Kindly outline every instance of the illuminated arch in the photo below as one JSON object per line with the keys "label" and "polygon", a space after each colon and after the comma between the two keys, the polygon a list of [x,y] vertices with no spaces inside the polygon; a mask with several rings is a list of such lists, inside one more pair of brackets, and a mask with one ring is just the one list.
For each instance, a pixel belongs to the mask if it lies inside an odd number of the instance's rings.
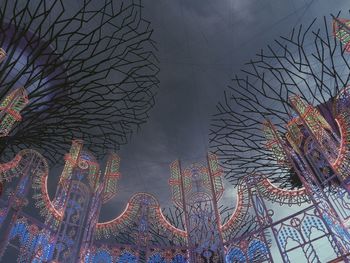
{"label": "illuminated arch", "polygon": [[48,261],[52,258],[54,250],[54,246],[50,241],[50,237],[48,233],[42,232],[33,237],[29,249],[30,247],[30,251],[34,253],[40,249],[42,249],[42,254],[40,258],[41,260]]}
{"label": "illuminated arch", "polygon": [[102,249],[104,250],[98,250],[93,256],[91,262],[94,263],[112,263],[113,261],[113,259],[108,250]]}
{"label": "illuminated arch", "polygon": [[166,263],[166,261],[164,257],[159,253],[156,253],[152,255],[148,258],[147,263]]}
{"label": "illuminated arch", "polygon": [[308,195],[304,187],[299,189],[291,190],[281,188],[275,185],[267,178],[261,175],[253,175],[259,177],[256,183],[255,187],[257,188],[264,198],[272,202],[276,202],[280,204],[286,204],[290,206],[294,204],[300,205],[305,202],[310,202]]}
{"label": "illuminated arch", "polygon": [[325,233],[326,233],[326,229],[323,222],[319,217],[311,215],[308,215],[303,218],[301,225],[302,232],[309,240],[310,238],[312,228],[316,228],[316,229]]}
{"label": "illuminated arch", "polygon": [[45,158],[38,152],[34,150],[29,149],[25,149],[20,151],[14,158],[12,161],[6,163],[0,164],[0,174],[3,180],[10,181],[16,177],[23,175],[25,171],[29,168],[32,173],[32,187],[35,191],[33,198],[36,202],[36,207],[40,209],[40,214],[44,216],[50,216],[56,220],[60,220],[62,216],[62,211],[57,210],[54,206],[49,197],[47,186],[47,183],[49,171],[48,164]]}
{"label": "illuminated arch", "polygon": [[260,253],[259,256],[259,260],[263,259],[264,257],[268,255],[268,248],[265,243],[264,244],[261,240],[255,239],[249,243],[247,254],[249,259],[251,263],[252,262],[256,259],[255,258],[256,253]]}
{"label": "illuminated arch", "polygon": [[26,246],[30,240],[30,233],[28,229],[28,225],[26,221],[22,219],[18,220],[17,220],[15,224],[10,231],[9,240],[15,239],[13,238],[19,237],[20,245],[22,246]]}
{"label": "illuminated arch", "polygon": [[244,221],[248,212],[250,200],[249,194],[247,190],[247,184],[243,181],[242,180],[238,187],[236,202],[235,209],[229,219],[226,223],[220,226],[220,230],[221,230],[225,239],[229,239],[230,235],[231,232],[236,229],[239,229],[240,226]]}
{"label": "illuminated arch", "polygon": [[157,199],[153,195],[146,193],[141,192],[134,195],[130,198],[125,209],[122,214],[115,218],[109,221],[105,222],[97,223],[96,228],[96,232],[97,238],[101,238],[103,235],[105,238],[109,238],[112,235],[117,232],[121,229],[126,226],[136,218],[137,214],[137,210],[141,203],[146,202],[151,212],[155,214],[155,220],[154,224],[159,226],[169,231],[175,236],[180,239],[186,239],[186,232],[173,226],[165,217],[161,210],[160,205]]}
{"label": "illuminated arch", "polygon": [[241,263],[245,263],[246,261],[246,257],[242,250],[240,248],[236,247],[231,247],[226,255],[225,260],[226,258],[226,263],[230,263],[237,262],[237,261]]}
{"label": "illuminated arch", "polygon": [[171,259],[170,263],[188,263],[188,262],[185,256],[178,254],[176,255]]}
{"label": "illuminated arch", "polygon": [[137,263],[137,257],[132,253],[128,251],[126,251],[122,253],[118,258],[117,263]]}
{"label": "illuminated arch", "polygon": [[302,243],[302,238],[300,232],[296,229],[294,227],[283,225],[281,229],[278,232],[278,241],[285,251],[288,242],[287,242],[289,238],[290,238],[300,244]]}

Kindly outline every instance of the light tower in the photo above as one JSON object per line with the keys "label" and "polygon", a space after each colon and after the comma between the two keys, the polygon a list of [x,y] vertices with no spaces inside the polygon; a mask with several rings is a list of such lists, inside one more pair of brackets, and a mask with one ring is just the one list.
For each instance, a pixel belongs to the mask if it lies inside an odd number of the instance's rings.
{"label": "light tower", "polygon": [[[6,94],[7,95],[0,104],[0,137],[6,137],[14,127],[15,123],[21,121],[22,117],[21,117],[20,113],[23,109],[28,103],[28,96],[27,91],[23,88],[18,88]],[[6,59],[6,52],[0,47],[0,63]]]}
{"label": "light tower", "polygon": [[93,235],[102,203],[109,200],[115,196],[116,192],[116,186],[119,176],[119,157],[113,154],[109,157],[103,178],[101,176],[99,165],[95,157],[89,151],[83,150],[83,143],[79,140],[74,140],[69,153],[65,157],[65,165],[59,181],[57,191],[53,203],[54,207],[60,214],[60,221],[51,216],[47,218],[46,223],[52,226],[55,238],[55,249],[53,259],[59,262],[75,262],[79,257],[93,242]]}
{"label": "light tower", "polygon": [[219,201],[224,190],[221,179],[221,173],[219,169],[215,155],[208,154],[207,160],[207,164],[200,164],[196,163],[183,170],[182,169],[179,161],[176,161],[171,164],[171,176],[169,183],[172,189],[173,201],[176,206],[184,211],[188,243],[190,258],[190,262],[224,262],[224,249],[222,235],[220,228],[220,220],[217,202]]}
{"label": "light tower", "polygon": [[344,50],[347,52],[350,52],[350,21],[349,19],[335,18],[333,20],[333,33],[336,38],[339,39],[344,46]]}

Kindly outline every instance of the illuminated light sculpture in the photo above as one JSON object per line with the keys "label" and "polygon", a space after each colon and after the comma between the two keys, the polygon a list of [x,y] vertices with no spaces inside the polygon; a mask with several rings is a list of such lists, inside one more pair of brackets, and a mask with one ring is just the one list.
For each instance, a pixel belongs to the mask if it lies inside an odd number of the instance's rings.
{"label": "illuminated light sculpture", "polygon": [[120,158],[119,156],[115,154],[111,154],[107,163],[104,177],[106,178],[105,180],[105,184],[103,194],[103,202],[105,203],[116,196],[117,192],[117,183],[120,178],[119,167],[120,162]]}
{"label": "illuminated light sculpture", "polygon": [[[17,184],[15,192],[9,192],[4,197],[5,203],[0,202],[0,255],[2,256],[7,246],[17,235],[16,229],[20,229],[27,238],[22,238],[19,257],[22,259],[27,258],[40,262],[47,260],[74,262],[80,258],[85,258],[85,262],[92,262],[116,258],[122,262],[137,262],[140,255],[139,250],[145,251],[143,257],[150,257],[153,252],[160,248],[154,243],[161,242],[157,239],[161,237],[168,242],[168,247],[157,251],[171,260],[182,260],[183,263],[187,257],[186,246],[186,232],[173,226],[165,217],[157,200],[151,194],[141,193],[132,196],[125,210],[119,217],[107,222],[98,222],[99,212],[102,204],[115,196],[116,192],[116,184],[119,177],[119,157],[112,153],[108,159],[104,175],[100,177],[99,166],[94,156],[83,148],[82,140],[74,140],[70,150],[65,156],[65,165],[59,180],[54,198],[50,198],[47,187],[47,183],[49,171],[47,162],[44,157],[34,150],[23,150],[10,162],[1,165],[7,182]],[[44,224],[34,220],[22,210],[27,204],[27,197],[30,187],[34,190],[32,197],[44,218]],[[116,250],[114,246],[101,247],[93,240],[121,235],[128,235],[130,230],[135,231],[128,236],[128,244],[124,244]],[[39,231],[46,231],[48,237],[45,242],[37,239]],[[32,231],[25,229],[38,229]],[[34,246],[33,242],[39,244]],[[7,207],[6,202],[10,203]]]}
{"label": "illuminated light sculpture", "polygon": [[199,164],[194,164],[182,171],[179,161],[176,161],[171,164],[171,179],[168,181],[172,189],[174,204],[183,210],[185,219],[187,234],[188,246],[193,248],[190,252],[190,262],[212,261],[215,262],[224,262],[224,248],[223,239],[221,233],[221,226],[220,217],[217,204],[221,197],[224,190],[221,179],[221,170],[219,169],[215,155],[209,154],[207,161],[207,166]]}
{"label": "illuminated light sculpture", "polygon": [[15,123],[21,121],[22,117],[21,117],[20,113],[23,109],[28,103],[28,98],[27,91],[23,88],[18,88],[11,92],[10,92],[0,104],[0,137],[8,136],[10,132],[14,127]]}
{"label": "illuminated light sculpture", "polygon": [[[282,224],[280,228],[274,228],[273,233],[278,233],[275,237],[285,262],[289,260],[288,257],[290,250],[286,250],[287,238],[288,235],[299,243],[293,249],[303,248],[303,252],[309,261],[316,260],[320,260],[316,251],[312,244],[305,250],[305,239],[302,235],[302,231],[310,240],[310,217],[320,225],[315,227],[322,232],[324,237],[328,236],[327,238],[334,248],[335,257],[345,257],[350,247],[350,235],[347,228],[344,224],[350,215],[346,203],[349,197],[346,189],[340,187],[336,184],[328,185],[332,180],[328,177],[321,177],[318,172],[321,165],[307,156],[313,156],[313,152],[321,153],[316,160],[327,160],[330,154],[326,150],[321,152],[317,151],[318,147],[322,147],[327,141],[328,137],[324,136],[325,132],[320,124],[315,118],[315,111],[310,108],[311,106],[304,107],[306,104],[296,98],[296,101],[292,102],[294,109],[299,110],[299,115],[305,129],[303,141],[304,146],[297,152],[288,145],[287,141],[283,141],[281,136],[276,137],[285,154],[288,158],[290,164],[297,173],[304,186],[302,190],[307,196],[312,205],[306,210],[315,209],[312,213],[304,211],[292,216],[295,222],[290,221],[291,225],[287,227]],[[322,143],[318,143],[314,148],[309,148],[310,138],[315,141],[322,140]],[[271,122],[264,123],[275,134],[279,134]],[[343,197],[336,195],[327,193],[327,191],[343,193]],[[300,227],[302,223],[305,219],[306,224],[301,231]],[[316,131],[315,127],[319,128]],[[267,137],[268,141],[271,138]]]}
{"label": "illuminated light sculpture", "polygon": [[299,205],[306,202],[309,202],[309,198],[305,188],[296,189],[292,190],[286,189],[281,188],[271,183],[271,182],[268,178],[264,178],[264,177],[260,175],[260,180],[257,180],[256,183],[255,187],[259,190],[262,196],[268,200],[274,203],[278,203],[282,206],[283,205],[293,206],[291,205]]}
{"label": "illuminated light sculpture", "polygon": [[[51,260],[56,260],[60,262],[64,259],[70,259],[77,258],[80,252],[80,248],[85,248],[87,241],[92,240],[91,226],[95,226],[97,222],[99,210],[102,203],[102,196],[104,192],[105,183],[97,183],[101,179],[97,176],[99,173],[99,167],[95,159],[92,154],[82,149],[82,142],[78,140],[72,142],[71,150],[65,157],[66,163],[63,169],[54,199],[51,201],[48,193],[47,184],[48,175],[49,171],[47,162],[38,152],[31,150],[23,150],[9,163],[2,165],[7,181],[17,181],[16,191],[3,198],[8,198],[9,205],[5,210],[1,210],[3,218],[0,230],[3,233],[1,243],[2,245],[12,239],[9,231],[26,204],[26,197],[31,186],[34,189],[33,198],[45,219],[46,229],[50,240],[50,244],[54,242],[50,256],[45,253],[46,245],[41,249],[40,254],[36,249],[22,248],[21,257],[28,256],[38,259],[44,255]],[[113,172],[118,173],[118,166],[113,166]],[[39,227],[43,225],[36,222],[32,226]],[[115,154],[108,163],[118,158]],[[1,255],[4,251],[4,244],[1,247]],[[29,238],[34,238],[35,234],[31,233]],[[9,218],[14,218],[14,221],[8,221]],[[9,170],[13,172],[8,174]]]}
{"label": "illuminated light sculpture", "polygon": [[286,155],[285,154],[283,147],[280,142],[281,140],[280,134],[278,133],[273,129],[271,127],[268,123],[264,123],[263,128],[264,134],[267,140],[266,147],[273,152],[274,156],[274,158],[277,162],[279,164],[282,166],[286,166],[289,167],[289,163]]}
{"label": "illuminated light sculpture", "polygon": [[334,163],[337,158],[338,154],[337,150],[339,147],[339,139],[335,133],[327,122],[316,108],[306,103],[298,96],[294,96],[290,98],[291,105],[298,115],[303,125],[308,131],[313,138],[314,143],[318,144],[330,163]]}
{"label": "illuminated light sculpture", "polygon": [[[100,210],[107,196],[109,200],[116,194],[116,179],[109,176],[119,176],[119,157],[112,153],[108,159],[104,176],[100,176],[99,166],[94,156],[83,148],[83,143],[79,140],[73,141],[69,153],[65,155],[65,165],[61,174],[54,198],[50,198],[47,187],[47,183],[49,171],[47,162],[43,156],[34,150],[24,150],[18,153],[11,162],[2,165],[8,184],[14,183],[15,190],[9,191],[0,199],[0,256],[3,256],[9,244],[16,247],[16,240],[19,240],[19,261],[24,262],[29,259],[33,262],[82,262],[87,263],[100,262],[104,263],[145,262],[185,263],[194,262],[273,262],[276,258],[271,251],[271,234],[277,244],[282,262],[289,262],[289,252],[302,248],[309,260],[319,259],[315,240],[321,240],[327,243],[335,257],[345,256],[345,250],[350,249],[350,236],[343,224],[350,216],[350,209],[347,209],[346,202],[350,202],[347,192],[339,190],[341,186],[336,185],[338,192],[324,195],[316,177],[302,159],[289,150],[287,141],[283,142],[283,136],[277,136],[277,142],[284,151],[285,160],[294,161],[289,165],[299,169],[305,188],[290,190],[279,188],[262,175],[256,174],[247,175],[241,182],[237,193],[235,209],[224,223],[218,204],[224,191],[221,179],[222,172],[214,155],[208,153],[207,162],[193,164],[182,170],[179,160],[170,164],[171,174],[169,182],[173,195],[174,206],[186,212],[180,215],[184,218],[184,228],[176,227],[162,210],[158,201],[153,195],[146,193],[137,193],[130,198],[123,213],[110,221],[98,222]],[[303,205],[301,210],[283,219],[278,219],[273,210],[267,206],[267,202],[274,202],[284,205]],[[33,191],[33,199],[43,215],[44,222],[40,222],[25,212],[31,187]],[[295,239],[299,244],[292,249],[287,245],[289,237]],[[271,122],[265,122],[271,134],[278,134]],[[344,203],[340,202],[338,194],[344,194]],[[109,240],[116,237],[114,243]]]}
{"label": "illuminated light sculpture", "polygon": [[[236,77],[225,93],[225,99],[218,104],[211,128],[211,149],[217,156],[226,178],[235,185],[239,195],[237,210],[238,219],[234,216],[228,220],[224,242],[226,250],[225,257],[227,262],[349,262],[350,236],[349,230],[350,214],[350,152],[349,145],[350,125],[349,102],[350,66],[348,62],[349,52],[349,21],[340,19],[332,19],[336,40],[329,32],[330,21],[325,17],[321,24],[316,20],[306,27],[302,26],[293,29],[289,35],[280,38],[250,60]],[[229,224],[244,221],[251,213],[255,220],[252,228],[244,232],[231,234]],[[279,210],[279,205],[287,208]],[[289,210],[288,206],[298,208]]]}
{"label": "illuminated light sculpture", "polygon": [[[350,237],[349,229],[350,211],[349,180],[348,182],[350,118],[348,110],[349,99],[346,86],[336,97],[315,107],[305,99],[295,94],[288,99],[289,107],[282,124],[273,125],[274,121],[261,121],[259,139],[253,143],[264,148],[260,156],[267,155],[270,163],[262,162],[266,167],[265,173],[250,173],[248,169],[239,181],[233,212],[224,213],[219,206],[224,190],[222,179],[223,173],[216,155],[209,153],[205,162],[193,164],[183,169],[179,160],[170,165],[170,186],[174,205],[180,212],[174,215],[183,219],[184,224],[175,224],[173,219],[163,210],[155,197],[148,193],[137,193],[130,198],[122,214],[107,222],[98,222],[101,206],[117,195],[120,159],[116,154],[110,154],[103,174],[95,155],[84,149],[82,140],[73,140],[69,153],[64,156],[65,162],[54,197],[50,198],[48,187],[49,166],[45,158],[35,150],[21,150],[11,161],[0,165],[0,181],[6,181],[6,188],[0,199],[0,257],[4,256],[9,246],[17,247],[19,262],[82,262],[86,263],[133,262],[165,263],[204,262],[298,262],[294,254],[309,262],[323,262],[327,259],[341,259],[349,263]],[[270,175],[267,163],[275,165],[273,172],[286,175],[285,171],[294,172],[303,186],[297,189],[287,189]],[[29,212],[34,208],[29,206],[30,194],[42,216],[42,220],[34,219]],[[287,209],[283,215],[272,203],[287,206],[297,205],[299,210]],[[237,125],[251,125],[249,118]],[[326,258],[322,250],[327,251]]]}
{"label": "illuminated light sculpture", "polygon": [[350,52],[350,21],[349,19],[335,18],[333,20],[333,33],[335,37],[341,41],[344,46],[344,50],[347,52]]}
{"label": "illuminated light sculpture", "polygon": [[4,61],[6,57],[7,54],[6,53],[4,49],[0,48],[0,63]]}
{"label": "illuminated light sculpture", "polygon": [[[302,127],[299,113],[291,109],[292,98],[298,96],[306,103],[313,105],[315,109],[308,113],[309,123],[311,125],[312,118],[323,126],[323,130],[330,132],[326,125],[331,127],[337,137],[341,136],[337,130],[333,106],[337,96],[344,97],[348,96],[348,90],[341,94],[342,89],[350,85],[350,66],[347,62],[349,58],[349,53],[344,51],[343,46],[331,33],[334,23],[333,17],[325,17],[320,19],[316,19],[307,25],[298,26],[288,31],[289,33],[276,39],[274,43],[263,49],[247,63],[233,79],[232,83],[225,92],[225,98],[217,105],[210,130],[210,143],[211,151],[216,154],[223,170],[226,178],[237,186],[240,179],[248,173],[265,174],[271,182],[279,184],[284,188],[294,189],[296,187],[302,187],[299,177],[288,167],[281,167],[280,160],[275,160],[277,151],[271,151],[261,142],[265,140],[265,135],[259,131],[266,119],[270,119],[281,133],[282,137],[286,136],[290,143],[296,143],[292,148],[296,151],[300,149],[301,134],[298,130]],[[303,105],[296,105],[301,112]],[[337,156],[332,155],[332,163]],[[329,135],[334,138],[334,133]],[[341,144],[336,139],[336,144]]]}
{"label": "illuminated light sculpture", "polygon": [[[172,175],[169,185],[174,186],[175,173],[179,172],[181,182],[187,183],[183,202],[175,202],[183,209],[190,210],[188,216],[184,215],[186,223],[185,228],[179,228],[173,225],[164,213],[155,197],[147,193],[138,193],[131,197],[123,213],[114,219],[106,222],[98,222],[99,213],[103,203],[115,196],[117,181],[115,177],[119,177],[119,157],[112,153],[108,159],[104,175],[100,176],[99,166],[94,156],[83,148],[82,140],[74,140],[70,150],[65,156],[65,162],[54,197],[50,198],[47,185],[49,172],[47,160],[35,150],[23,150],[16,155],[12,161],[1,165],[9,186],[15,186],[14,191],[8,191],[0,200],[0,256],[3,256],[9,243],[16,247],[14,242],[18,236],[20,241],[19,254],[20,260],[30,259],[34,262],[57,261],[77,262],[80,258],[87,262],[156,262],[161,259],[165,262],[192,262],[191,256],[196,263],[204,259],[219,260],[224,263],[225,247],[236,232],[233,227],[241,228],[245,223],[249,206],[246,186],[239,193],[239,204],[227,223],[222,224],[217,204],[223,194],[223,186],[221,180],[221,173],[214,155],[208,154],[207,164],[194,164],[182,171],[177,160],[171,165]],[[25,212],[31,187],[33,191],[32,197],[43,218],[44,223],[33,218]],[[103,242],[115,237],[120,243]],[[205,233],[205,228],[212,229]]]}

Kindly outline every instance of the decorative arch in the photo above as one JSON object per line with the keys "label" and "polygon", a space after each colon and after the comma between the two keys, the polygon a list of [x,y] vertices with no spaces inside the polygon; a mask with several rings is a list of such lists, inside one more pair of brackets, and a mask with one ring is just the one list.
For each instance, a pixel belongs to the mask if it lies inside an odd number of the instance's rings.
{"label": "decorative arch", "polygon": [[137,257],[132,253],[128,251],[123,252],[119,257],[118,256],[117,263],[137,263]]}
{"label": "decorative arch", "polygon": [[291,226],[289,226],[283,225],[281,229],[278,232],[278,241],[285,251],[286,248],[288,239],[290,238],[300,244],[302,243],[302,237],[299,231],[293,227]]}
{"label": "decorative arch", "polygon": [[179,240],[184,240],[187,235],[185,231],[175,227],[167,220],[161,210],[160,205],[158,201],[152,194],[146,193],[141,192],[134,195],[130,198],[125,209],[122,214],[115,218],[109,221],[105,222],[97,223],[96,228],[96,232],[97,238],[101,238],[103,236],[107,238],[114,234],[124,227],[128,225],[136,220],[137,214],[138,209],[141,204],[147,204],[150,213],[154,213],[155,219],[154,225],[156,225],[163,229],[168,231],[175,237]]}
{"label": "decorative arch", "polygon": [[182,254],[178,254],[176,255],[171,259],[170,263],[188,263],[188,262],[185,256],[181,255]]}
{"label": "decorative arch", "polygon": [[249,244],[247,254],[248,254],[248,258],[252,263],[255,258],[255,255],[260,252],[260,258],[261,258],[268,255],[268,249],[267,245],[260,240],[256,239],[253,239]]}
{"label": "decorative arch", "polygon": [[306,215],[303,219],[301,223],[301,227],[303,235],[308,239],[310,239],[312,228],[316,228],[316,229],[325,233],[326,231],[326,229],[323,222],[319,217],[311,215]]}
{"label": "decorative arch", "polygon": [[53,245],[50,241],[50,237],[48,233],[42,232],[33,237],[30,246],[30,251],[34,253],[36,253],[40,248],[42,251],[41,259],[47,261],[51,259],[53,255],[54,250],[54,246]]}
{"label": "decorative arch", "polygon": [[148,258],[147,263],[166,263],[166,261],[164,257],[159,253],[156,253],[152,255]]}
{"label": "decorative arch", "polygon": [[226,263],[230,263],[237,262],[237,261],[241,263],[245,263],[246,261],[246,257],[242,250],[240,248],[236,247],[231,247],[226,255]]}
{"label": "decorative arch", "polygon": [[13,227],[11,229],[9,237],[9,240],[13,240],[14,238],[19,237],[20,245],[23,246],[27,245],[30,240],[30,233],[28,229],[28,225],[26,221],[22,219],[18,220],[17,220]]}
{"label": "decorative arch", "polygon": [[93,256],[91,262],[94,263],[112,263],[113,261],[113,259],[111,255],[108,250],[103,249],[102,250],[98,250]]}
{"label": "decorative arch", "polygon": [[256,180],[256,187],[264,198],[272,202],[276,202],[281,205],[286,204],[290,206],[294,204],[300,205],[306,202],[310,202],[309,197],[304,186],[303,188],[290,190],[281,188],[274,184],[267,178],[262,175],[255,174],[255,176],[261,177]]}
{"label": "decorative arch", "polygon": [[35,191],[35,194],[33,195],[33,199],[36,200],[36,205],[40,210],[41,215],[46,216],[50,215],[57,220],[60,220],[62,217],[62,211],[58,211],[54,206],[50,199],[48,192],[47,186],[47,182],[49,171],[48,164],[46,160],[40,153],[35,150],[30,149],[26,149],[20,151],[11,161],[6,163],[0,164],[0,173],[3,181],[10,181],[14,178],[23,175],[25,170],[26,171],[28,167],[32,173],[32,187]]}
{"label": "decorative arch", "polygon": [[228,221],[224,224],[220,226],[220,230],[221,230],[225,239],[229,239],[231,231],[239,228],[248,213],[250,200],[249,194],[247,190],[247,184],[243,181],[242,180],[238,187],[236,202],[235,209]]}

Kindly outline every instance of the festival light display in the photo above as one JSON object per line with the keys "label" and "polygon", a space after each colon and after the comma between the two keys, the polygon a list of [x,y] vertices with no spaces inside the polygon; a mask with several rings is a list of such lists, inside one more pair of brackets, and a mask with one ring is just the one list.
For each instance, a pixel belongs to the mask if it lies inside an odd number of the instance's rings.
{"label": "festival light display", "polygon": [[[9,246],[18,247],[18,258],[19,262],[147,262],[183,263],[188,262],[277,262],[293,262],[293,253],[298,252],[300,256],[311,262],[324,260],[324,256],[316,245],[320,242],[327,247],[327,256],[346,259],[350,244],[350,234],[347,227],[347,221],[350,217],[349,203],[350,199],[345,181],[322,179],[314,169],[319,163],[307,157],[313,155],[305,145],[309,138],[314,138],[310,133],[303,132],[302,145],[298,152],[294,150],[286,137],[278,132],[272,122],[266,121],[263,128],[266,138],[265,148],[272,150],[278,148],[278,154],[284,158],[281,167],[289,166],[296,169],[304,188],[289,190],[281,188],[273,183],[261,174],[247,174],[237,189],[235,208],[227,221],[223,222],[218,206],[223,193],[222,173],[215,155],[208,154],[207,162],[193,164],[183,170],[179,160],[170,164],[171,172],[169,183],[172,189],[174,205],[182,210],[185,223],[183,228],[176,227],[162,210],[158,201],[153,195],[146,193],[137,193],[131,197],[122,213],[111,221],[99,222],[99,215],[102,205],[115,197],[119,175],[120,158],[115,154],[111,154],[107,161],[104,175],[101,177],[100,167],[93,154],[85,150],[82,141],[78,140],[73,141],[69,153],[65,155],[65,162],[57,187],[55,196],[50,198],[47,187],[49,171],[48,164],[45,158],[35,150],[23,150],[16,155],[12,161],[1,165],[1,178],[6,179],[7,184],[15,186],[0,199],[0,255],[3,256]],[[301,206],[298,212],[293,212],[289,215],[279,215],[271,208],[270,203],[276,203],[282,206]],[[35,219],[26,212],[30,192],[36,205],[41,211],[42,221]],[[251,214],[253,217],[254,228],[245,226]],[[307,129],[306,123],[302,120],[300,130]],[[317,158],[326,160],[327,154],[322,155]],[[347,160],[347,155],[340,160]],[[289,245],[291,239],[295,242]]]}
{"label": "festival light display", "polygon": [[[23,109],[28,103],[28,96],[27,91],[23,88],[17,88],[9,93],[3,100],[0,104],[0,120],[1,118],[0,127],[0,137],[6,137],[14,127],[16,123],[20,122],[22,118],[20,113]],[[2,60],[2,50],[0,50],[0,63]]]}
{"label": "festival light display", "polygon": [[[92,152],[85,150],[83,140],[73,140],[69,151],[64,157],[65,164],[55,186],[55,193],[51,198],[48,183],[50,173],[47,159],[36,150],[26,149],[19,151],[11,161],[0,164],[0,183],[6,182],[0,198],[0,260],[5,257],[10,247],[16,249],[18,262],[95,263],[120,263],[145,262],[149,263],[256,262],[319,262],[334,261],[350,262],[350,208],[349,149],[350,119],[348,86],[344,86],[340,91],[323,104],[315,105],[297,94],[289,96],[288,118],[283,129],[267,118],[262,121],[260,143],[276,166],[276,170],[294,172],[303,186],[295,189],[287,189],[270,179],[267,173],[246,173],[239,179],[235,194],[229,194],[235,209],[224,219],[220,206],[224,193],[223,172],[216,155],[209,153],[205,161],[183,167],[178,159],[170,164],[170,185],[173,204],[184,223],[178,224],[164,211],[154,195],[142,192],[131,196],[122,213],[111,220],[103,222],[99,221],[102,206],[117,196],[120,173],[120,157],[111,152],[103,169]],[[27,102],[22,90],[14,90],[1,105],[5,115],[1,115],[0,121],[8,115],[18,114]],[[287,209],[281,215],[278,206],[295,206],[299,209]],[[7,136],[15,126],[11,125],[3,136]],[[42,217],[32,214],[35,207]]]}
{"label": "festival light display", "polygon": [[[282,37],[247,63],[241,74],[236,76],[226,93],[224,102],[218,104],[211,129],[211,149],[216,154],[226,178],[236,186],[238,196],[234,213],[226,222],[221,229],[224,239],[226,262],[350,262],[350,239],[349,230],[350,203],[349,154],[349,80],[350,68],[347,64],[349,47],[349,20],[334,18],[333,23],[334,36],[329,35],[327,18],[324,17],[324,28],[315,28],[318,23],[314,20],[309,26],[294,28],[289,35]],[[243,232],[237,233],[237,229],[247,220],[249,213],[254,215],[253,227]],[[278,207],[297,207],[297,209],[282,209]]]}
{"label": "festival light display", "polygon": [[347,52],[350,52],[350,21],[349,19],[335,18],[333,20],[333,33],[335,37],[341,41],[344,46],[344,50]]}

